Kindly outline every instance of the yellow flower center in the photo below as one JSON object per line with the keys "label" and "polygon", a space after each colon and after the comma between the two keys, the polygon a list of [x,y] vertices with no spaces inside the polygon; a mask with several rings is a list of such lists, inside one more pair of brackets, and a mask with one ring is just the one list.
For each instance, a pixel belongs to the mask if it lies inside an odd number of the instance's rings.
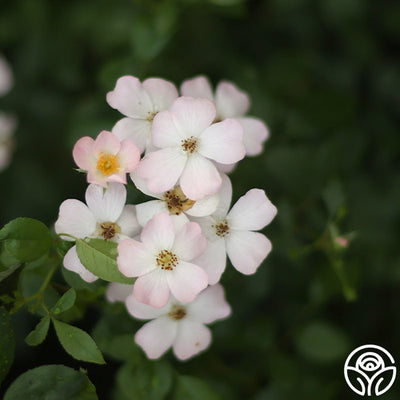
{"label": "yellow flower center", "polygon": [[215,228],[216,234],[217,235],[221,237],[222,237],[226,236],[229,232],[229,226],[226,220],[222,220],[219,224],[212,226]]}
{"label": "yellow flower center", "polygon": [[194,201],[187,198],[183,193],[180,187],[178,186],[164,193],[164,200],[167,204],[167,207],[170,214],[179,215],[182,211],[186,211],[190,209],[194,205]]}
{"label": "yellow flower center", "polygon": [[157,255],[156,260],[157,267],[158,266],[162,268],[160,269],[167,270],[173,270],[178,264],[178,260],[177,256],[173,253],[167,250],[163,250]]}
{"label": "yellow flower center", "polygon": [[181,140],[181,146],[184,151],[188,153],[193,153],[197,150],[198,140],[198,139],[192,136],[191,137],[187,139]]}
{"label": "yellow flower center", "polygon": [[120,166],[118,162],[118,158],[116,155],[110,154],[103,154],[101,151],[96,167],[103,175],[107,176],[111,175],[119,170]]}
{"label": "yellow flower center", "polygon": [[117,234],[121,232],[120,228],[116,223],[108,222],[104,222],[99,224],[97,230],[97,234],[98,236],[102,236],[106,241],[112,239]]}
{"label": "yellow flower center", "polygon": [[181,306],[175,305],[168,314],[168,316],[174,320],[180,320],[186,316],[186,312],[185,308]]}

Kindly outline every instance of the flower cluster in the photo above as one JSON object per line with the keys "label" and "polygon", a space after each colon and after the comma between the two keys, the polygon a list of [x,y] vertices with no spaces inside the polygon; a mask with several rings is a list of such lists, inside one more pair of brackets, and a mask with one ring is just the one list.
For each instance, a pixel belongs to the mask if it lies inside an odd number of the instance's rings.
{"label": "flower cluster", "polygon": [[[128,312],[135,318],[149,320],[135,335],[135,340],[149,358],[158,358],[171,347],[176,357],[182,360],[187,359],[208,347],[211,341],[211,331],[204,325],[229,316],[231,309],[225,299],[223,287],[219,283],[228,258],[235,269],[244,274],[253,274],[270,252],[272,243],[259,231],[271,222],[277,211],[262,189],[251,189],[231,207],[232,185],[227,173],[244,157],[260,154],[269,131],[261,120],[246,115],[250,104],[249,97],[230,82],[219,82],[214,95],[208,79],[202,76],[184,82],[179,91],[172,83],[156,77],[142,81],[129,75],[119,78],[114,89],[107,94],[107,103],[125,116],[110,131],[101,131],[97,138],[85,137],[78,140],[73,149],[73,157],[79,169],[87,172],[86,204],[73,198],[62,202],[55,230],[63,239],[72,240],[94,238],[117,243],[116,267],[123,276],[134,279],[133,285],[111,282],[107,291],[107,300],[125,302]],[[64,267],[77,273],[88,283],[96,280],[95,268],[83,264],[74,245],[64,256]],[[127,173],[138,190],[153,199],[141,204],[125,205]]]}
{"label": "flower cluster", "polygon": [[[10,115],[0,111],[0,171],[8,167],[11,158],[11,154],[14,146],[14,142],[12,138],[16,125],[16,121],[14,117]],[[13,85],[13,78],[12,73],[7,63],[4,58],[0,54],[0,97],[4,96],[9,92]]]}

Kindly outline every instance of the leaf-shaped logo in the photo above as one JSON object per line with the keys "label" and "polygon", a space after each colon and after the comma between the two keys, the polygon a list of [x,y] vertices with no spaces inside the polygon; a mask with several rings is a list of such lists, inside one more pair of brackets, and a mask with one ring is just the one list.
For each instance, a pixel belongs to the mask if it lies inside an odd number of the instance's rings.
{"label": "leaf-shaped logo", "polygon": [[382,394],[389,390],[393,383],[396,377],[396,368],[393,366],[387,367],[380,371],[379,371],[372,377],[370,385],[371,391],[377,396]]}
{"label": "leaf-shaped logo", "polygon": [[357,368],[353,367],[348,367],[345,371],[345,375],[346,381],[350,388],[356,393],[362,396],[366,395],[369,382],[369,378],[363,371],[359,371]]}

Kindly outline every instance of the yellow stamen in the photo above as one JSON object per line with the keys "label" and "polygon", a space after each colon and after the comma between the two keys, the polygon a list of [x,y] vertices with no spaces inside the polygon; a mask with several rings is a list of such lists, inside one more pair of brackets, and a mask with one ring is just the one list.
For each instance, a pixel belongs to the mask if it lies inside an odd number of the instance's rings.
{"label": "yellow stamen", "polygon": [[111,175],[119,170],[120,166],[118,162],[118,158],[116,155],[110,154],[103,154],[101,151],[96,167],[103,175],[107,176]]}
{"label": "yellow stamen", "polygon": [[160,269],[167,270],[173,270],[178,264],[178,260],[176,255],[171,252],[167,250],[163,250],[157,255],[156,260],[157,267],[158,266],[162,268]]}
{"label": "yellow stamen", "polygon": [[179,215],[182,211],[186,211],[190,209],[194,205],[194,201],[187,198],[183,193],[180,187],[176,186],[175,188],[164,193],[164,200],[167,204],[167,207],[170,214]]}
{"label": "yellow stamen", "polygon": [[197,149],[198,139],[192,136],[191,137],[187,139],[181,140],[181,146],[184,151],[188,153],[194,153]]}
{"label": "yellow stamen", "polygon": [[215,228],[216,234],[217,235],[221,237],[223,237],[229,234],[229,226],[226,220],[224,220],[219,223],[219,224],[212,226]]}

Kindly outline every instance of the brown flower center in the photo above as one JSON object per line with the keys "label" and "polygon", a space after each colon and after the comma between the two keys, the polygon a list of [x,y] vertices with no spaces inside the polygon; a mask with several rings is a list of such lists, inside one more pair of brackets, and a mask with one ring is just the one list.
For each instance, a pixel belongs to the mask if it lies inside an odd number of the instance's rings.
{"label": "brown flower center", "polygon": [[147,121],[152,122],[154,118],[158,112],[156,111],[152,111],[154,112],[148,112],[148,115],[146,119]]}
{"label": "brown flower center", "polygon": [[161,269],[166,270],[173,270],[178,264],[178,260],[176,255],[168,250],[163,250],[157,255],[156,259],[156,263]]}
{"label": "brown flower center", "polygon": [[116,234],[120,233],[120,228],[116,223],[108,222],[102,222],[104,223],[100,223],[97,230],[98,236],[103,236],[104,240],[108,240],[113,239]]}
{"label": "brown flower center", "polygon": [[222,220],[219,224],[212,226],[215,228],[216,234],[217,235],[221,237],[225,237],[228,233],[229,235],[229,226],[226,220]]}
{"label": "brown flower center", "polygon": [[176,305],[172,309],[169,313],[168,316],[174,320],[180,320],[186,316],[186,311],[184,307]]}
{"label": "brown flower center", "polygon": [[195,152],[197,150],[198,140],[198,139],[192,136],[189,138],[181,140],[181,146],[184,151],[191,154]]}
{"label": "brown flower center", "polygon": [[187,198],[183,193],[180,187],[178,186],[164,193],[163,197],[165,202],[167,203],[167,207],[170,214],[179,215],[182,211],[186,211],[190,209],[194,205],[194,201]]}

